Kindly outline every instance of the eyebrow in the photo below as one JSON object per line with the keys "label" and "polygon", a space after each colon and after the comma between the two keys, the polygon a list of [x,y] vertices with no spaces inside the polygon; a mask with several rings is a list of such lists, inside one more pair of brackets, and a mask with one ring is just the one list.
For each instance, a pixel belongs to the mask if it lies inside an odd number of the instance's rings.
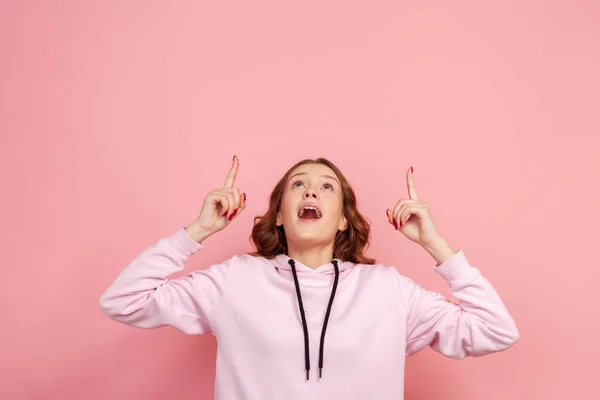
{"label": "eyebrow", "polygon": [[[336,178],[329,175],[322,175],[322,177],[328,178],[334,180],[340,185],[339,181]],[[306,173],[305,172],[301,172],[293,175],[289,178],[288,183],[294,177],[300,175],[306,175]]]}

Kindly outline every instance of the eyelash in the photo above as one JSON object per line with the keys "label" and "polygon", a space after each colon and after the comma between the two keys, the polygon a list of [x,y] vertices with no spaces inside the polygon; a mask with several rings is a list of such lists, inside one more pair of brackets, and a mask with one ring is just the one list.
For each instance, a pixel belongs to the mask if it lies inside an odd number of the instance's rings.
{"label": "eyelash", "polygon": [[[334,191],[334,187],[333,185],[329,183],[326,183],[322,186],[329,186],[332,191]],[[299,183],[304,184],[303,181],[296,181],[292,184],[292,188],[296,187],[296,183],[297,184]]]}

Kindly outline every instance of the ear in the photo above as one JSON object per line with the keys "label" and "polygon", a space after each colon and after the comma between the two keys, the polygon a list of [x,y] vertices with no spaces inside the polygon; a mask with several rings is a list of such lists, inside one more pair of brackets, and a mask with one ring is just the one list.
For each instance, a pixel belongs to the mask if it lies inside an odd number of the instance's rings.
{"label": "ear", "polygon": [[275,222],[276,226],[281,226],[283,225],[281,213],[279,210],[276,215],[276,219]]}
{"label": "ear", "polygon": [[347,220],[348,219],[344,216],[343,215],[340,221],[340,223],[338,227],[338,228],[340,231],[344,231],[346,230],[348,226]]}

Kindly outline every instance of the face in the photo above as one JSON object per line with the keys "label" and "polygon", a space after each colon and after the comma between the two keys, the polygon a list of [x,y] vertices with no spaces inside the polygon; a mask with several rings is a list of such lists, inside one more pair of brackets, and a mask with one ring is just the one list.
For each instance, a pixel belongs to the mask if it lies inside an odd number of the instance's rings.
{"label": "face", "polygon": [[298,246],[307,245],[326,245],[333,242],[338,230],[345,230],[347,226],[347,221],[343,214],[343,205],[342,190],[338,178],[330,168],[321,164],[306,164],[298,167],[292,172],[286,184],[276,222],[278,226],[283,225],[288,244],[293,243]]}

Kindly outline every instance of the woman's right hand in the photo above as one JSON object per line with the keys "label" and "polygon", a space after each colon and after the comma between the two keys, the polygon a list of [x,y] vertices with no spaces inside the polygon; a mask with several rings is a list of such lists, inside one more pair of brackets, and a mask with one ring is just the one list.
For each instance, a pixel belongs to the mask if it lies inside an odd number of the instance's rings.
{"label": "woman's right hand", "polygon": [[201,242],[213,234],[225,228],[235,217],[239,216],[246,206],[246,197],[245,193],[240,193],[239,189],[234,186],[239,166],[239,159],[234,155],[233,163],[222,189],[216,189],[212,191],[206,196],[198,218],[188,225],[185,229],[189,236],[198,242]]}

